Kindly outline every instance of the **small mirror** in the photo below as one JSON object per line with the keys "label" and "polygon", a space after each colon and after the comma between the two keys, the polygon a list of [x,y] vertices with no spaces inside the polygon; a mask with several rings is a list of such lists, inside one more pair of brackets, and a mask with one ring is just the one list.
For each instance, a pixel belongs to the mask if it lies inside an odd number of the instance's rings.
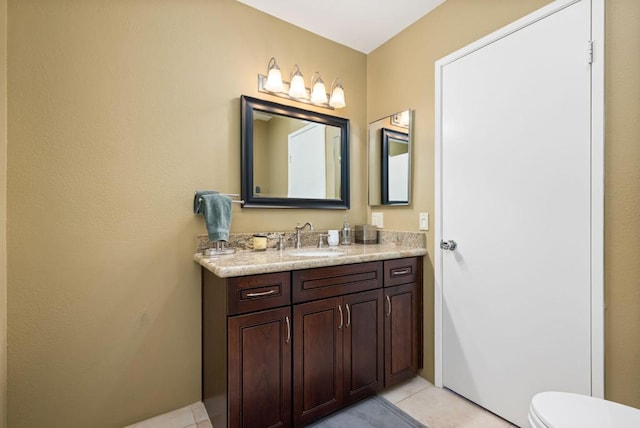
{"label": "small mirror", "polygon": [[381,169],[382,173],[381,188],[382,192],[381,196],[383,205],[403,204],[409,204],[409,146],[408,133],[394,131],[386,128],[382,128],[382,165]]}
{"label": "small mirror", "polygon": [[242,178],[241,183],[243,207],[302,208],[326,208],[349,209],[349,163],[348,158],[349,120],[249,97],[242,95]]}
{"label": "small mirror", "polygon": [[388,205],[408,205],[411,201],[411,132],[412,110],[405,110],[374,122],[369,125],[368,166],[368,180],[369,206]]}

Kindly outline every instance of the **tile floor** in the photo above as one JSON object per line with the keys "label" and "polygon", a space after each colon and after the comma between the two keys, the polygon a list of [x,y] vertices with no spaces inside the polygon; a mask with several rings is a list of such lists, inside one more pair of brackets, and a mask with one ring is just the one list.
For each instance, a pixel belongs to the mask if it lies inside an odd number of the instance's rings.
{"label": "tile floor", "polygon": [[430,428],[515,428],[515,426],[460,396],[446,389],[436,387],[420,377],[415,378],[388,390],[381,394],[385,398],[418,421]]}
{"label": "tile floor", "polygon": [[[515,426],[452,392],[448,390],[435,387],[423,378],[417,377],[384,392],[382,396],[413,417],[430,428],[514,428]],[[177,410],[131,425],[125,428],[212,428],[203,404],[199,402]]]}
{"label": "tile floor", "polygon": [[124,428],[213,428],[209,419],[204,405],[201,401],[193,404],[152,418],[130,425]]}

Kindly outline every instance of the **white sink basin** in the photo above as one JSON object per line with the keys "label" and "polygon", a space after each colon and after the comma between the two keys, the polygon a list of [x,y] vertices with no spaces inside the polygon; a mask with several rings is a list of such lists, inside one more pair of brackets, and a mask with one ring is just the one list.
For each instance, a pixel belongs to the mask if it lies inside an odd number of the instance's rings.
{"label": "white sink basin", "polygon": [[293,256],[314,257],[333,257],[343,255],[346,253],[342,250],[334,249],[326,249],[310,248],[305,249],[297,249],[289,251],[288,254]]}

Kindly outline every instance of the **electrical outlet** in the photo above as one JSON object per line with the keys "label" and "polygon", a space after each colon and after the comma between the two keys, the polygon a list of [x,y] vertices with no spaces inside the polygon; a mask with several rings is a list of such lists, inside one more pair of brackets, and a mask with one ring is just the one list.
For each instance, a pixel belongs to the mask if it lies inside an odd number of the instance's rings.
{"label": "electrical outlet", "polygon": [[379,228],[383,228],[383,213],[381,212],[372,212],[371,217],[371,221],[373,225],[378,227]]}
{"label": "electrical outlet", "polygon": [[427,213],[419,213],[419,230],[423,230],[428,231],[429,229],[429,214]]}

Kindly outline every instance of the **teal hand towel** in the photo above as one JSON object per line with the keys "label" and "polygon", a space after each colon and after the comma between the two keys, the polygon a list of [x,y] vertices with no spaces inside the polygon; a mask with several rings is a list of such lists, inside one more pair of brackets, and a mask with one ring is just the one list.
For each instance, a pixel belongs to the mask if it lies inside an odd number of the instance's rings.
{"label": "teal hand towel", "polygon": [[231,222],[232,208],[232,200],[229,196],[221,195],[217,193],[205,194],[201,196],[201,204],[200,208],[205,221],[210,241],[228,241]]}
{"label": "teal hand towel", "polygon": [[209,190],[203,190],[199,191],[196,191],[195,193],[193,205],[193,210],[194,214],[203,214],[203,202],[202,197],[203,195],[212,194],[217,194],[220,192]]}

